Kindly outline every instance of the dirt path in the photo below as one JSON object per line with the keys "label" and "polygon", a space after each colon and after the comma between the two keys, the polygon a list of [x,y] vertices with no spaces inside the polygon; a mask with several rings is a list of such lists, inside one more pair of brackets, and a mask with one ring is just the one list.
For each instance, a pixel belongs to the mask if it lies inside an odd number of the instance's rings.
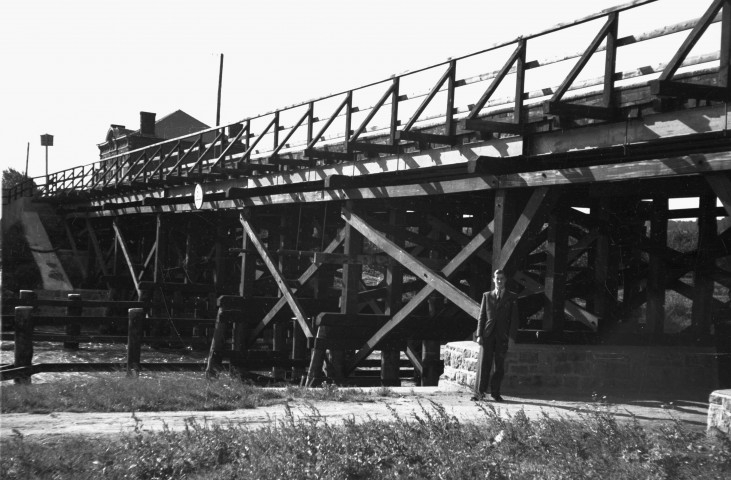
{"label": "dirt path", "polygon": [[296,418],[313,418],[335,424],[350,418],[360,421],[371,419],[393,419],[394,412],[402,418],[410,418],[415,414],[423,414],[423,408],[429,409],[432,401],[444,407],[446,412],[464,422],[477,421],[486,417],[483,408],[489,405],[494,406],[501,416],[513,415],[523,408],[528,417],[537,418],[546,413],[553,417],[563,416],[576,417],[598,408],[607,408],[621,420],[635,418],[642,423],[656,425],[662,422],[680,421],[689,428],[702,430],[706,428],[708,404],[700,402],[618,399],[600,407],[586,399],[560,399],[505,396],[505,402],[499,404],[492,402],[473,402],[469,391],[453,385],[412,389],[411,387],[390,388],[391,396],[375,397],[373,402],[323,402],[311,403],[301,400],[270,406],[231,411],[193,411],[122,413],[74,413],[62,412],[47,414],[0,414],[0,437],[6,439],[18,432],[27,437],[67,435],[113,435],[133,431],[137,424],[145,431],[159,431],[166,426],[172,430],[183,429],[187,421],[223,425],[234,424],[256,429],[286,419],[289,411]]}

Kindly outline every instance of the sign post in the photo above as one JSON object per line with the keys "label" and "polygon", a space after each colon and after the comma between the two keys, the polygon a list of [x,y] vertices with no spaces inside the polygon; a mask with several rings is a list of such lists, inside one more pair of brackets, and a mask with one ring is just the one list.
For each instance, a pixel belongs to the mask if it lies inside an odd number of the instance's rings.
{"label": "sign post", "polygon": [[41,146],[45,146],[45,165],[46,185],[48,189],[49,180],[48,175],[48,147],[53,145],[53,135],[47,134],[42,134],[41,137]]}

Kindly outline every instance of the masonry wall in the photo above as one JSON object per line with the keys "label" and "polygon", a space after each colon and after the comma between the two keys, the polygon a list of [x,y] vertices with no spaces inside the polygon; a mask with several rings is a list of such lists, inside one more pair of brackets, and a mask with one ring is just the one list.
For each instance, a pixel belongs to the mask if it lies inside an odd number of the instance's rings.
{"label": "masonry wall", "polygon": [[[707,400],[710,393],[718,387],[718,355],[713,347],[600,346],[574,345],[534,345],[519,344],[511,346],[506,363],[506,376],[501,390],[506,394],[517,393],[550,393],[555,392],[585,394],[596,393],[600,395],[622,393],[637,395],[665,393],[682,394],[686,397]],[[442,353],[445,364],[445,370],[442,378],[470,387],[474,386],[479,347],[475,342],[454,342],[446,345]]]}

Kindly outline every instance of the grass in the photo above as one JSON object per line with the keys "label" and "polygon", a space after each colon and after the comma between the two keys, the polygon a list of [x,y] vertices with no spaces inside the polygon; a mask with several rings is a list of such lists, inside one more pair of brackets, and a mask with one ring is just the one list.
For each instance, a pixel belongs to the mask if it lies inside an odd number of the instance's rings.
{"label": "grass", "polygon": [[504,419],[487,405],[482,416],[473,423],[461,423],[438,404],[432,403],[411,418],[401,418],[396,412],[389,421],[373,420],[361,424],[349,419],[338,425],[324,424],[317,414],[297,419],[291,412],[281,421],[267,428],[251,431],[236,425],[225,427],[207,425],[189,421],[184,431],[144,432],[140,422],[134,432],[108,441],[75,437],[38,441],[27,440],[19,433],[1,442],[0,478],[216,479],[241,478],[264,479],[470,479],[474,478],[557,479],[636,479],[728,478],[731,473],[731,441],[725,437],[687,431],[679,422],[657,430],[646,430],[636,422],[617,422],[612,411],[600,406],[578,419],[544,417],[530,421],[522,411]]}
{"label": "grass", "polygon": [[160,376],[148,378],[124,378],[103,377],[96,379],[84,379],[33,385],[3,385],[0,389],[0,412],[5,413],[48,413],[57,411],[80,412],[178,411],[183,410],[231,410],[268,405],[296,398],[315,401],[373,401],[375,397],[387,395],[386,391],[376,391],[369,393],[356,389],[342,389],[328,384],[320,388],[302,388],[289,386],[278,389],[265,389],[224,376],[214,380],[208,380],[201,376],[186,375]]}

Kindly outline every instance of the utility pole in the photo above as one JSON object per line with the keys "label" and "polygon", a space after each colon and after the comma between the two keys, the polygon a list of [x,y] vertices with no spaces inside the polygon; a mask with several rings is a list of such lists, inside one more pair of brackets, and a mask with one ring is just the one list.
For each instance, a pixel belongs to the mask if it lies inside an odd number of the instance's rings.
{"label": "utility pole", "polygon": [[221,98],[222,83],[222,79],[223,65],[224,56],[221,52],[220,57],[219,80],[218,84],[217,107],[216,117],[216,121],[215,125],[218,126],[220,125]]}
{"label": "utility pole", "polygon": [[25,177],[28,177],[28,170],[29,156],[29,152],[30,142],[27,142],[27,150],[26,157],[25,170],[25,174],[24,172]]}

